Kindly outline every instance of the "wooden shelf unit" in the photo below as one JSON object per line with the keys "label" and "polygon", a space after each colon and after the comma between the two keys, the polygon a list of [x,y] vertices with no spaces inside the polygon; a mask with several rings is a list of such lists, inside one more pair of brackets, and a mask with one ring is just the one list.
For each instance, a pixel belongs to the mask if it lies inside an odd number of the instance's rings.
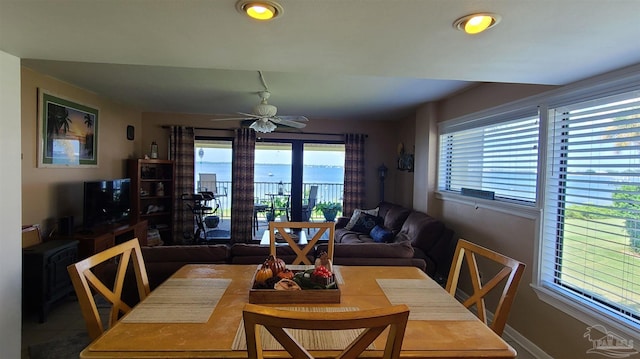
{"label": "wooden shelf unit", "polygon": [[[171,160],[147,159],[129,159],[127,162],[127,170],[128,175],[131,179],[132,187],[131,193],[132,201],[132,215],[134,220],[139,221],[147,220],[149,229],[157,229],[161,237],[165,244],[169,244],[173,243],[172,233],[173,223],[174,200],[175,196],[173,192],[174,184],[175,162]],[[158,193],[161,186],[164,193]]]}

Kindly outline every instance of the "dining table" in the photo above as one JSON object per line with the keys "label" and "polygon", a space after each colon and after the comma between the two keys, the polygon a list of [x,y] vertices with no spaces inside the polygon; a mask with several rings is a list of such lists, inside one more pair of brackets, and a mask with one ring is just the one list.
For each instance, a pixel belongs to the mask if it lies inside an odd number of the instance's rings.
{"label": "dining table", "polygon": [[[110,328],[81,352],[80,358],[247,358],[242,313],[244,305],[248,303],[252,280],[258,268],[254,265],[214,264],[190,264],[181,268]],[[263,304],[267,306],[304,311],[342,311],[361,310],[406,304],[410,311],[400,357],[408,358],[516,358],[515,350],[425,273],[414,267],[388,266],[334,266],[333,270],[340,293],[340,303]],[[333,330],[314,340],[309,352],[319,357],[329,357],[344,348],[346,339],[359,334]],[[385,345],[386,331],[364,353],[364,357],[381,357]],[[263,340],[266,356],[274,358],[290,357],[278,344]],[[305,269],[305,266],[292,266],[293,270]]]}

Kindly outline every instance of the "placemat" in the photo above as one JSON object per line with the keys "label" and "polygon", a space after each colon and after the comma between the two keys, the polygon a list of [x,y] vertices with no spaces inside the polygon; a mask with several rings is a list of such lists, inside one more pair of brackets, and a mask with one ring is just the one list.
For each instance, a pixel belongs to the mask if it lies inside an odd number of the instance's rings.
{"label": "placemat", "polygon": [[[294,338],[307,350],[344,350],[352,341],[356,339],[363,329],[338,330],[328,331],[319,331],[295,329],[286,329],[290,334]],[[282,309],[295,311],[316,312],[330,312],[353,311],[360,310],[356,307],[280,307],[277,309]],[[260,332],[263,350],[284,350],[283,348],[264,327],[260,327]],[[241,350],[243,351],[247,349],[244,325],[244,321],[241,321],[232,345],[232,350]],[[366,349],[373,350],[376,348],[373,343]]]}
{"label": "placemat", "polygon": [[121,322],[132,323],[206,323],[218,303],[232,279],[197,278],[170,278],[155,290],[142,302],[123,318]]}
{"label": "placemat", "polygon": [[434,281],[419,279],[377,279],[378,284],[392,305],[405,304],[410,308],[409,320],[478,320],[475,316],[459,302],[453,298],[436,283]]}

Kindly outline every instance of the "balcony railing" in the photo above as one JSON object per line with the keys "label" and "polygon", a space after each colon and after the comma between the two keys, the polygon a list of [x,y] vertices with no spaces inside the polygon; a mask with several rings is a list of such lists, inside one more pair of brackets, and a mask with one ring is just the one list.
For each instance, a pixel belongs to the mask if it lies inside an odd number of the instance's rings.
{"label": "balcony railing", "polygon": [[[222,218],[229,218],[231,214],[231,181],[218,181],[214,182],[202,181],[197,184],[197,191],[210,191],[215,193],[216,203],[220,206],[216,214]],[[303,183],[303,200],[307,201],[311,186],[318,186],[316,203],[327,202],[337,202],[342,204],[344,185],[332,183]],[[270,204],[271,199],[266,195],[269,193],[278,193],[280,184],[279,182],[255,182],[254,192],[254,196],[256,203],[261,203]],[[282,182],[283,193],[291,193],[291,183],[287,182]],[[323,215],[319,212],[315,210],[312,214],[312,219],[322,219]]]}

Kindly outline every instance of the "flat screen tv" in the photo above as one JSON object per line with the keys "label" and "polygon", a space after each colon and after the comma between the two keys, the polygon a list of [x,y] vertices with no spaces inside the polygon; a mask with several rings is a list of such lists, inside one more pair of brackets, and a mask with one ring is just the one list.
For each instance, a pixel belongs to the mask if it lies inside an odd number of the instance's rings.
{"label": "flat screen tv", "polygon": [[84,182],[83,227],[87,229],[97,226],[111,224],[123,223],[128,221],[130,217],[131,207],[131,198],[130,194],[131,182],[129,178],[108,180],[92,181]]}

